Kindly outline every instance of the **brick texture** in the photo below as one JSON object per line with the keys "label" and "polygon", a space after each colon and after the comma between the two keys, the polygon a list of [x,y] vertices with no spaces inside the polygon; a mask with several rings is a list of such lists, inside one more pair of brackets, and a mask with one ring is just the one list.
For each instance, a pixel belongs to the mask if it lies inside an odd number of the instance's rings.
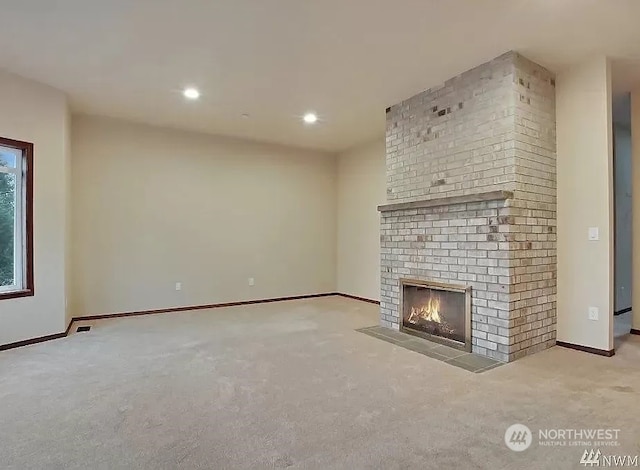
{"label": "brick texture", "polygon": [[555,344],[556,242],[555,87],[553,74],[513,51],[449,80],[442,86],[428,90],[390,108],[387,113],[387,193],[389,202],[405,202],[450,196],[469,195],[501,189],[513,192],[514,198],[504,201],[493,201],[383,212],[381,220],[381,324],[391,328],[399,328],[399,278],[404,277],[468,285],[472,287],[472,351],[500,360],[510,361]]}

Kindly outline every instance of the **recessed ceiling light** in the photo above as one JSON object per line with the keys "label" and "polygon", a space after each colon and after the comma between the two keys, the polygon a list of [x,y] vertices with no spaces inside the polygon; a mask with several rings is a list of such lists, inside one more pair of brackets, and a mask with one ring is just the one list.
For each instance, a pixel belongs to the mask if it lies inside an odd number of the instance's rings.
{"label": "recessed ceiling light", "polygon": [[197,89],[192,87],[189,87],[184,89],[183,94],[185,98],[193,100],[197,99],[200,97],[200,93]]}
{"label": "recessed ceiling light", "polygon": [[243,113],[242,115],[241,113],[241,117],[244,119],[249,119],[250,117],[251,116],[247,113]]}
{"label": "recessed ceiling light", "polygon": [[318,118],[316,114],[314,113],[308,113],[303,116],[303,121],[308,124],[312,124],[317,122],[318,120]]}

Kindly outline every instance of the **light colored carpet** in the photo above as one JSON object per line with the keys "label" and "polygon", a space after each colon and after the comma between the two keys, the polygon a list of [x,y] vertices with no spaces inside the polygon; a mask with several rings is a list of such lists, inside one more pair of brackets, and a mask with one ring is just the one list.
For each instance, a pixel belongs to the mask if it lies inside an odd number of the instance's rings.
{"label": "light colored carpet", "polygon": [[0,353],[0,468],[5,469],[229,469],[259,468],[336,469],[548,469],[578,468],[583,448],[551,448],[535,445],[520,454],[509,450],[503,442],[505,429],[513,423],[525,423],[536,433],[539,428],[619,428],[621,446],[612,453],[639,454],[640,337],[626,340],[615,358],[603,358],[558,347],[481,374],[475,374],[354,331],[377,322],[377,306],[337,297],[102,321],[88,333],[79,333],[65,339]]}

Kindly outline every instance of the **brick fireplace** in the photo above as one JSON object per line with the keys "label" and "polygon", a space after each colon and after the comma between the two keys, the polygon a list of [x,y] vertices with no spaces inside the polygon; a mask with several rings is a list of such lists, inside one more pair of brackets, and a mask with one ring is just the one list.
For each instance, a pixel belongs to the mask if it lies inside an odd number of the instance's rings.
{"label": "brick fireplace", "polygon": [[479,354],[503,361],[510,361],[554,345],[556,326],[556,187],[555,140],[555,81],[549,71],[514,52],[510,52],[449,80],[442,85],[419,94],[388,109],[386,138],[387,204],[381,205],[381,325],[405,331],[417,325],[429,335],[450,336],[460,345],[460,337],[452,332],[462,327],[459,321],[466,312],[453,312],[454,301],[448,308],[446,325],[437,325],[427,300],[423,300],[408,324],[411,306],[405,305],[407,279],[414,285],[453,286],[455,291],[468,293],[470,318],[464,346]]}

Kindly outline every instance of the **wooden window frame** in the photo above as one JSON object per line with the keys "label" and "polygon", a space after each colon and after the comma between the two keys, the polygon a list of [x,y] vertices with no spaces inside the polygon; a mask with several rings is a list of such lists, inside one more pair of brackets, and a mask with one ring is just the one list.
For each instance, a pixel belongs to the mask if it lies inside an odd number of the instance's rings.
{"label": "wooden window frame", "polygon": [[33,144],[28,142],[21,141],[0,137],[0,146],[11,148],[21,151],[22,155],[22,189],[21,187],[23,201],[22,214],[20,223],[23,223],[22,236],[22,242],[24,249],[22,264],[22,270],[23,280],[21,289],[7,292],[0,292],[0,300],[11,299],[34,296],[35,294],[34,281],[34,254],[33,231],[33,178],[34,174],[33,153]]}

